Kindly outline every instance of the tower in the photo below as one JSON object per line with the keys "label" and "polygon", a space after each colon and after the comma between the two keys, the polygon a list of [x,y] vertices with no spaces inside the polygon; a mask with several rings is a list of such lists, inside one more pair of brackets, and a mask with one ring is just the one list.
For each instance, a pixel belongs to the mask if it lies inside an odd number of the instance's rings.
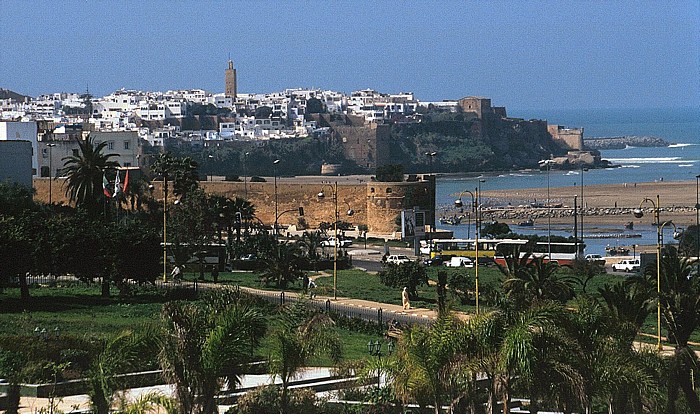
{"label": "tower", "polygon": [[225,96],[235,98],[237,97],[237,85],[236,70],[234,67],[233,61],[230,58],[228,61],[228,67],[225,72]]}

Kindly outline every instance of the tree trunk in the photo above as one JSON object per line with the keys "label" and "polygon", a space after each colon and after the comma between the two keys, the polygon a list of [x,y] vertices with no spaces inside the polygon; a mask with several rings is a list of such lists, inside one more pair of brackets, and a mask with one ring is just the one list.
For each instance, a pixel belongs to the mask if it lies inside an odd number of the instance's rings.
{"label": "tree trunk", "polygon": [[19,276],[20,290],[21,295],[21,299],[25,304],[30,298],[30,296],[27,282],[27,278],[26,274],[24,274]]}
{"label": "tree trunk", "polygon": [[530,399],[529,410],[530,414],[537,414],[539,411],[538,400],[536,394],[537,393],[531,392],[530,395]]}
{"label": "tree trunk", "polygon": [[683,367],[680,373],[679,384],[684,393],[687,403],[693,413],[700,413],[700,401],[697,394],[694,390],[690,378],[691,372],[686,368],[688,367],[684,364],[681,366]]}
{"label": "tree trunk", "polygon": [[510,397],[509,380],[507,376],[504,380],[503,386],[503,390],[502,401],[503,406],[502,410],[503,414],[510,414],[510,409],[509,405],[510,401]]}
{"label": "tree trunk", "polygon": [[110,282],[108,278],[104,277],[102,277],[101,286],[101,297],[106,298],[110,297]]}
{"label": "tree trunk", "polygon": [[17,414],[19,408],[20,402],[20,385],[16,384],[12,384],[7,387],[7,407],[6,414]]}

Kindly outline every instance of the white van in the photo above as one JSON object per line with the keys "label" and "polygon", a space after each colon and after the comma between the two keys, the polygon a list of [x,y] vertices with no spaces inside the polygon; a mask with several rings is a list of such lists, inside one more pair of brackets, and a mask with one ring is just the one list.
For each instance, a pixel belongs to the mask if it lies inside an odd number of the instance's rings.
{"label": "white van", "polygon": [[460,256],[455,256],[450,259],[450,261],[446,263],[446,266],[451,267],[466,267],[470,268],[474,266],[474,265],[473,261],[469,258]]}

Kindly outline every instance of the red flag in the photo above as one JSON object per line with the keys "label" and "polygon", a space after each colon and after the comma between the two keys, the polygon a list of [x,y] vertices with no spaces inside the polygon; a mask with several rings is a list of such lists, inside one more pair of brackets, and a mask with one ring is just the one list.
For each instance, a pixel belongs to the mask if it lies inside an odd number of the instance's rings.
{"label": "red flag", "polygon": [[127,168],[123,186],[123,192],[126,194],[129,181],[129,171]]}
{"label": "red flag", "polygon": [[104,173],[103,174],[103,192],[106,197],[111,197],[111,195],[107,187],[109,183],[108,182]]}

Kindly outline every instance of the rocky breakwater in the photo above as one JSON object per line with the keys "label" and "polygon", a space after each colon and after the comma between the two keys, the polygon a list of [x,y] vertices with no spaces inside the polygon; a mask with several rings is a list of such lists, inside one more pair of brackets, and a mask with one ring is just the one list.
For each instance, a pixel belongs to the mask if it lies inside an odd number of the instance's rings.
{"label": "rocky breakwater", "polygon": [[661,138],[652,136],[622,136],[619,137],[588,138],[584,140],[584,145],[587,149],[596,150],[624,149],[629,146],[636,147],[666,147],[673,144]]}
{"label": "rocky breakwater", "polygon": [[[571,207],[558,205],[546,206],[539,206],[535,207],[529,206],[487,207],[482,210],[482,216],[484,221],[490,221],[511,220],[516,221],[545,219],[551,214],[551,218],[566,218],[573,217],[575,210]],[[587,217],[604,216],[621,216],[621,222],[630,220],[633,215],[633,208],[593,208],[589,207],[582,210],[582,214]],[[661,214],[666,213],[695,213],[695,208],[687,206],[674,206],[670,207],[664,207],[660,209]],[[653,210],[650,208],[645,208],[645,213],[649,218],[653,217]]]}

